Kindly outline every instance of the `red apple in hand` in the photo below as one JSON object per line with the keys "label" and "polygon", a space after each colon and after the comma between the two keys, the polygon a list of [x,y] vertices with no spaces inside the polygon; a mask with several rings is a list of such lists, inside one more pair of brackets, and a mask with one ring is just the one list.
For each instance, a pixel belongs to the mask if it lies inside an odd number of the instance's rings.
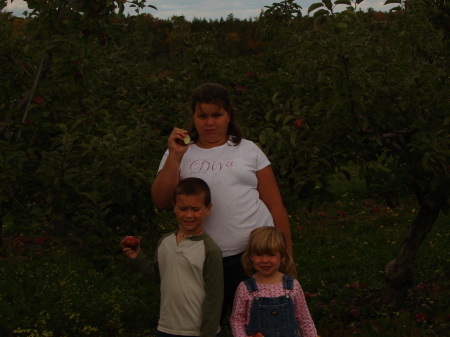
{"label": "red apple in hand", "polygon": [[130,249],[135,250],[139,247],[140,243],[140,240],[133,236],[127,236],[123,239],[122,244],[125,247],[132,248]]}
{"label": "red apple in hand", "polygon": [[257,332],[253,334],[252,337],[264,337],[263,333],[259,332]]}

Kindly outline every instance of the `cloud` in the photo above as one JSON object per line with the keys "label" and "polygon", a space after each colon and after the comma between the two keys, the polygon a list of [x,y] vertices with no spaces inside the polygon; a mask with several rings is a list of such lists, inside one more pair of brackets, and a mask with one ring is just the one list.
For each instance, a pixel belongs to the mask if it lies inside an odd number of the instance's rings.
{"label": "cloud", "polygon": [[23,12],[29,10],[25,1],[21,0],[12,0],[14,1],[8,0],[6,8],[3,9],[3,11],[12,12],[14,13],[14,15],[18,16],[22,15]]}
{"label": "cloud", "polygon": [[163,19],[169,18],[173,16],[184,16],[188,20],[195,18],[215,19],[226,18],[229,14],[233,14],[234,17],[242,19],[249,18],[253,18],[259,16],[261,10],[267,3],[261,0],[231,1],[209,0],[199,0],[195,1],[191,0],[173,0],[169,1],[165,0],[154,0],[149,3],[157,7],[157,11],[153,10],[147,11],[156,17]]}

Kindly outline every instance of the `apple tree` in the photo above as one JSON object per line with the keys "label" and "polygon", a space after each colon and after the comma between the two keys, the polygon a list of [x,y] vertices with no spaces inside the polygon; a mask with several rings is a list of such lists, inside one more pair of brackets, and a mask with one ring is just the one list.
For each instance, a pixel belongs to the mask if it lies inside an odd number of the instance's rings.
{"label": "apple tree", "polygon": [[[277,169],[294,193],[309,183],[326,190],[327,174],[341,170],[350,180],[350,176],[344,169],[348,163],[359,163],[361,176],[372,190],[383,196],[390,207],[396,207],[403,197],[415,196],[420,208],[407,233],[397,257],[385,266],[383,302],[392,308],[401,306],[413,281],[413,263],[419,248],[440,212],[447,214],[449,210],[450,180],[449,91],[448,30],[429,20],[436,9],[428,1],[412,0],[403,3],[381,20],[355,10],[357,3],[339,0],[333,3],[326,1],[310,6],[310,12],[317,10],[313,16],[315,28],[309,31],[291,30],[290,38],[286,35],[286,48],[280,49],[278,58],[286,60],[286,65],[279,70],[279,86],[273,86],[277,93],[273,98],[272,107],[265,117],[269,123],[259,137],[267,152],[275,152]],[[348,8],[337,14],[334,6],[345,4]]]}
{"label": "apple tree", "polygon": [[[1,216],[11,235],[33,236],[42,231],[67,238],[78,244],[91,244],[107,251],[115,247],[113,238],[147,223],[154,213],[148,191],[156,163],[152,151],[163,152],[157,145],[162,143],[158,139],[161,123],[148,114],[148,93],[172,89],[168,83],[146,80],[144,87],[139,83],[144,74],[126,63],[126,50],[124,41],[129,37],[124,9],[125,1],[33,1],[28,2],[30,12],[25,19],[17,19],[8,14],[2,14],[1,19],[7,29],[2,29],[1,68],[4,75],[0,89],[0,154],[2,166],[0,181]],[[145,1],[128,2],[142,7]],[[130,90],[134,92],[133,99],[127,99]]]}

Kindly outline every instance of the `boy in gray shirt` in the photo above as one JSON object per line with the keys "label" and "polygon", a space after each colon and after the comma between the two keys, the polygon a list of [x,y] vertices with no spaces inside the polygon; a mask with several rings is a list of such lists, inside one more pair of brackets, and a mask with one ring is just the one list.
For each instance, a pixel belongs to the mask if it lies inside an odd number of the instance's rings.
{"label": "boy in gray shirt", "polygon": [[223,297],[223,278],[222,255],[220,250],[213,240],[203,231],[202,224],[205,217],[209,215],[212,206],[209,186],[200,178],[187,178],[180,181],[174,191],[173,197],[174,211],[180,228],[174,232],[166,234],[159,240],[153,260],[143,254],[138,244],[137,249],[132,249],[122,242],[123,251],[132,261],[133,265],[145,274],[155,279],[160,278],[160,290],[161,294],[160,315],[157,330],[156,337],[185,336],[213,337],[220,332],[220,319]]}

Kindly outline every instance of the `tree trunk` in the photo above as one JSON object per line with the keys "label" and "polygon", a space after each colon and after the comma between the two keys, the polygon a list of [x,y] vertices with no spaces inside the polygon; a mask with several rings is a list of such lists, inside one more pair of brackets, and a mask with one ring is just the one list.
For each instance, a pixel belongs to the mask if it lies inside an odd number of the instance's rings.
{"label": "tree trunk", "polygon": [[423,198],[419,198],[419,202],[421,207],[409,230],[408,231],[397,258],[387,264],[385,268],[384,281],[384,289],[382,297],[383,303],[389,307],[398,309],[404,304],[407,294],[408,289],[412,286],[413,280],[413,265],[416,255],[421,244],[431,229],[442,208],[442,200],[440,194],[429,194]]}

